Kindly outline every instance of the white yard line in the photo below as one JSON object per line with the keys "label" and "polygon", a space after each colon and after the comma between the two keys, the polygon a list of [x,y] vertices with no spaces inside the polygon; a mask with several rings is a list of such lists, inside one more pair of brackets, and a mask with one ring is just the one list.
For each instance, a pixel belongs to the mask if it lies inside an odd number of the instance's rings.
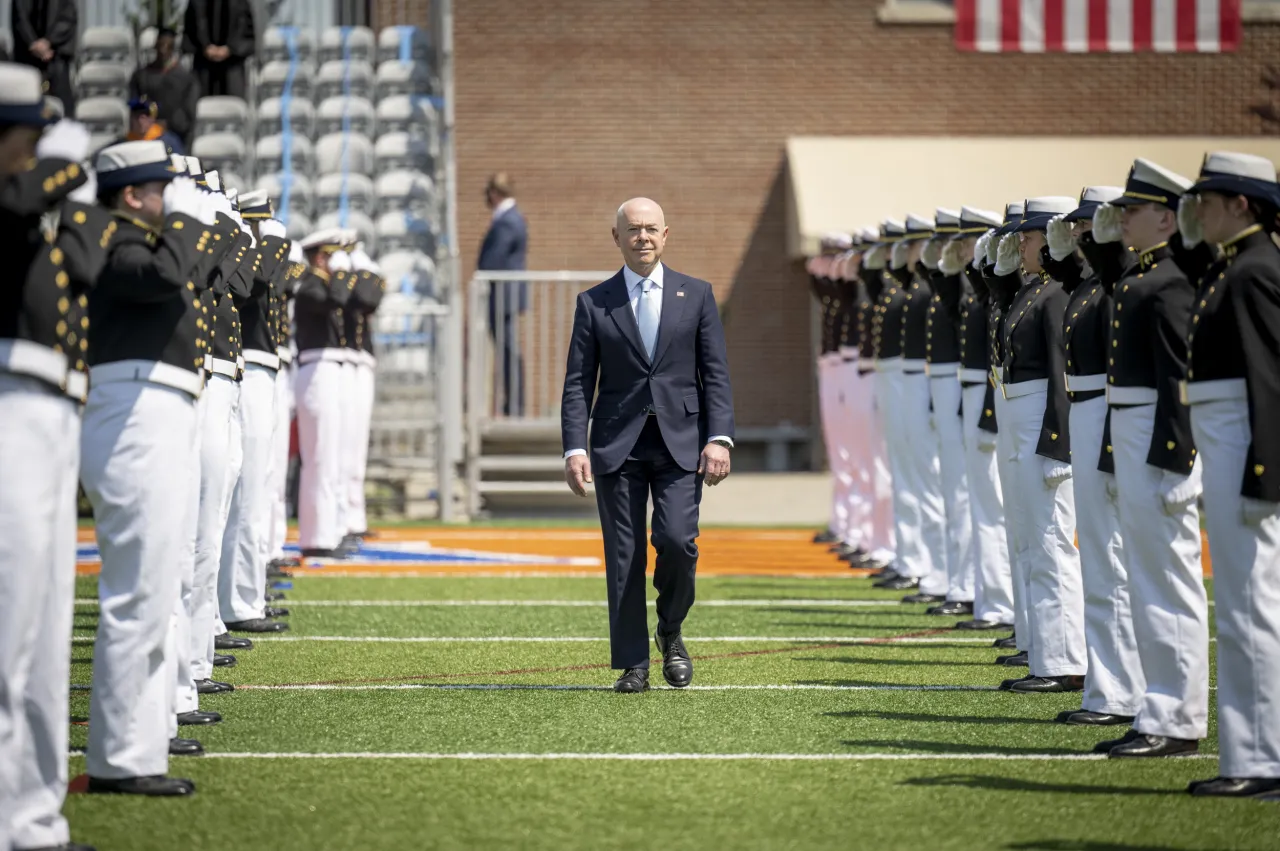
{"label": "white yard line", "polygon": [[[578,691],[612,692],[612,685],[562,685],[540,684],[474,683],[321,684],[249,685],[236,686],[238,690],[269,691],[395,691],[418,690],[441,691]],[[783,684],[694,685],[681,690],[655,685],[652,689],[662,691],[850,691],[964,692],[992,692],[997,690],[996,686],[884,684],[866,685]]]}
{"label": "white yard line", "polygon": [[[1107,755],[1030,753],[1025,754],[991,753],[482,753],[380,752],[316,753],[299,752],[287,753],[212,753],[205,754],[204,759],[306,759],[470,761],[699,761],[845,762],[892,761],[1058,761],[1069,762],[1106,760]],[[1192,758],[1217,759],[1217,754],[1197,754]]]}

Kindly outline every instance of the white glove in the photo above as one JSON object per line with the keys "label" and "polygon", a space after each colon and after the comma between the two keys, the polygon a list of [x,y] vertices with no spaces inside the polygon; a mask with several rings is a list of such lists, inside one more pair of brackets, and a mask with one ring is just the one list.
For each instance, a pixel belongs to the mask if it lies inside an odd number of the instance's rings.
{"label": "white glove", "polygon": [[88,205],[96,204],[97,194],[97,187],[96,172],[91,168],[86,165],[84,171],[87,179],[85,183],[67,195],[68,199],[74,201]]}
{"label": "white glove", "polygon": [[995,271],[997,275],[1006,275],[1016,273],[1021,268],[1020,242],[1018,234],[1010,233],[1001,238],[996,250]]}
{"label": "white glove", "polygon": [[921,261],[927,269],[938,269],[940,264],[940,259],[946,244],[944,240],[935,238],[931,238],[926,243],[922,252]]}
{"label": "white glove", "polygon": [[217,219],[218,205],[215,199],[218,197],[215,193],[211,193],[207,191],[201,191],[201,211],[198,218],[205,226],[211,226],[215,224]]}
{"label": "white glove", "polygon": [[1280,503],[1244,497],[1242,507],[1242,518],[1244,525],[1257,528],[1266,520],[1280,515]]}
{"label": "white glove", "polygon": [[1072,475],[1071,465],[1052,459],[1044,459],[1043,468],[1044,481],[1046,489],[1053,489],[1066,482]]}
{"label": "white glove", "polygon": [[893,244],[890,256],[890,267],[893,269],[901,269],[906,266],[910,250],[910,244],[904,240]]}
{"label": "white glove", "polygon": [[991,453],[996,450],[998,438],[996,434],[979,428],[977,436],[977,444],[979,451],[986,453]]}
{"label": "white glove", "polygon": [[74,120],[62,119],[46,130],[37,143],[36,154],[38,159],[57,158],[79,163],[84,161],[90,153],[90,133],[86,126]]}
{"label": "white glove", "polygon": [[1116,478],[1113,474],[1106,474],[1106,493],[1108,501],[1113,505],[1119,506],[1119,495],[1118,484]]}
{"label": "white glove", "polygon": [[863,266],[868,269],[875,270],[883,269],[886,264],[886,255],[887,251],[884,245],[877,244],[866,253],[863,260]]}
{"label": "white glove", "polygon": [[1191,474],[1185,476],[1178,473],[1164,471],[1161,480],[1162,505],[1167,515],[1175,515],[1192,505],[1201,494],[1201,466],[1197,458],[1192,468]]}
{"label": "white glove", "polygon": [[289,262],[299,264],[306,264],[306,257],[300,241],[293,241],[290,247],[289,258]]}
{"label": "white glove", "polygon": [[215,193],[221,193],[222,187],[218,173],[216,170],[210,171],[205,174],[205,180],[208,188]]}
{"label": "white glove", "polygon": [[194,181],[187,177],[178,177],[169,182],[163,193],[163,210],[166,217],[175,214],[183,214],[199,220],[203,206],[203,199],[201,190]]}
{"label": "white glove", "polygon": [[954,240],[946,244],[941,253],[937,267],[944,275],[951,276],[959,274],[964,269],[964,253],[963,246],[959,240]]}
{"label": "white glove", "polygon": [[1186,194],[1180,198],[1177,214],[1178,227],[1181,234],[1184,247],[1190,249],[1200,244],[1204,240],[1203,228],[1200,217],[1201,202],[1198,196]]}
{"label": "white glove", "polygon": [[1094,215],[1092,231],[1095,242],[1099,244],[1118,242],[1122,239],[1121,216],[1120,209],[1110,204],[1104,203],[1097,208]]}
{"label": "white glove", "polygon": [[979,237],[975,245],[972,264],[975,269],[981,269],[986,263],[990,245],[994,237],[995,229],[989,229]]}
{"label": "white glove", "polygon": [[264,219],[259,224],[259,233],[261,238],[274,237],[286,238],[287,232],[285,225],[279,221],[274,219]]}
{"label": "white glove", "polygon": [[339,250],[334,252],[330,255],[329,262],[329,268],[330,272],[347,271],[352,271],[352,264],[350,255],[344,251]]}
{"label": "white glove", "polygon": [[233,215],[242,232],[250,237],[250,248],[257,248],[257,242],[248,223],[244,221],[239,212],[234,212]]}
{"label": "white glove", "polygon": [[1076,243],[1071,223],[1065,221],[1065,215],[1059,215],[1052,218],[1048,223],[1046,229],[1046,237],[1051,257],[1055,260],[1061,261],[1068,257],[1075,251]]}

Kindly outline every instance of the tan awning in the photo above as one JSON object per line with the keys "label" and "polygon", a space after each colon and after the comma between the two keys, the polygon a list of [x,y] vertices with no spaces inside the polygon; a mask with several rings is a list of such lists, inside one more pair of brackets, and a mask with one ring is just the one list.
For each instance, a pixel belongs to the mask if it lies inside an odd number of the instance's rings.
{"label": "tan awning", "polygon": [[1280,138],[1265,137],[1000,137],[791,137],[787,143],[789,190],[787,198],[788,252],[795,259],[817,253],[822,234],[834,231],[849,233],[889,217],[901,219],[909,212],[932,216],[937,207],[977,206],[1002,213],[1004,203],[1042,195],[1077,195],[1085,185],[1123,185],[1133,158],[1142,156],[1194,180],[1206,151],[1229,150],[1258,154],[1280,164]]}

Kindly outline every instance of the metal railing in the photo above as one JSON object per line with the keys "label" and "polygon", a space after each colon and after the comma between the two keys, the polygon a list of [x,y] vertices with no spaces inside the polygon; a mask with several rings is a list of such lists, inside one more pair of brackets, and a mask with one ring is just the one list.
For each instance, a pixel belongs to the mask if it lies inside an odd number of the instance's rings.
{"label": "metal railing", "polygon": [[560,412],[564,370],[578,293],[614,276],[614,271],[585,272],[563,271],[479,272],[472,277],[467,288],[467,382],[465,474],[469,514],[476,516],[486,494],[532,495],[567,492],[563,480],[560,440]]}

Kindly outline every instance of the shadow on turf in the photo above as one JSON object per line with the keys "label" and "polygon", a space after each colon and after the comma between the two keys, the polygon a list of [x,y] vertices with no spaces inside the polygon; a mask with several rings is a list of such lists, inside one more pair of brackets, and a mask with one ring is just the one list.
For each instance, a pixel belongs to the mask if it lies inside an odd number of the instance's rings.
{"label": "shadow on turf", "polygon": [[851,748],[865,748],[874,751],[886,749],[896,749],[910,753],[985,754],[1077,755],[1082,752],[1078,749],[1046,747],[1042,746],[1030,747],[1017,747],[988,744],[968,744],[922,740],[898,740],[844,740],[840,743]]}
{"label": "shadow on turf", "polygon": [[822,713],[826,717],[856,719],[871,719],[910,722],[975,724],[999,725],[1008,724],[1047,725],[1054,723],[1048,719],[1002,716],[962,716],[868,710],[850,710],[848,711]]}
{"label": "shadow on turf", "polygon": [[[905,631],[921,631],[929,628],[931,624],[921,623],[907,624],[897,623],[883,624],[879,623],[871,624],[851,624],[849,620],[841,621],[815,622],[810,621],[802,622],[793,622],[777,621],[772,624],[778,627],[804,628],[815,629],[819,628],[852,629],[867,631],[888,631],[898,633]],[[853,617],[862,617],[864,613],[858,611]],[[883,614],[881,613],[867,613],[871,614]],[[850,615],[846,612],[841,614]]]}
{"label": "shadow on turf", "polygon": [[1004,846],[1009,849],[1025,849],[1025,851],[1178,851],[1173,846],[1164,846],[1136,845],[1117,843],[1051,839],[1045,840],[1017,843]]}
{"label": "shadow on turf", "polygon": [[[998,791],[1035,792],[1078,794],[1168,796],[1176,795],[1185,796],[1185,792],[1181,790],[1141,787],[1042,782],[1001,776],[957,774],[931,777],[912,778],[904,781],[900,785],[925,786],[957,786]],[[1091,843],[1076,845],[1074,840],[1060,840],[1074,844],[1059,846],[1034,843],[1006,846],[1010,848],[1049,848],[1053,847],[1072,848],[1131,848],[1123,845],[1098,845]]]}
{"label": "shadow on turf", "polygon": [[[854,657],[845,656],[841,657],[797,657],[792,661],[805,662],[832,663],[858,665],[879,665],[902,666],[943,666],[948,667],[971,666],[990,667],[990,661],[923,660],[887,658]],[[904,645],[890,645],[898,648]],[[936,645],[927,645],[931,647]]]}

